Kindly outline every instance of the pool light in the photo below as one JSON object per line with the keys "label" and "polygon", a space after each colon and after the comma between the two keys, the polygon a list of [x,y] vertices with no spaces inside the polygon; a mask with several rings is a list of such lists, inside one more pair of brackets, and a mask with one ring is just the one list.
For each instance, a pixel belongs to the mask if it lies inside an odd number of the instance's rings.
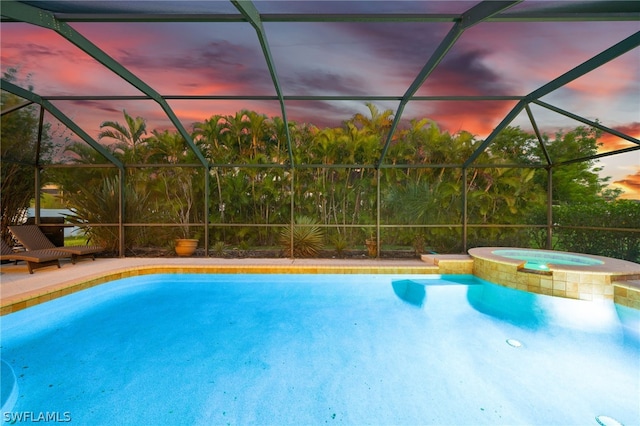
{"label": "pool light", "polygon": [[603,426],[623,426],[623,424],[616,420],[608,416],[602,415],[600,415],[595,417],[595,418],[598,423],[599,424]]}
{"label": "pool light", "polygon": [[519,348],[522,347],[522,343],[519,340],[515,339],[508,339],[507,338],[506,343],[515,348]]}
{"label": "pool light", "polygon": [[548,271],[549,269],[548,265],[545,263],[537,262],[533,261],[529,261],[524,265],[525,269],[534,270],[544,271]]}

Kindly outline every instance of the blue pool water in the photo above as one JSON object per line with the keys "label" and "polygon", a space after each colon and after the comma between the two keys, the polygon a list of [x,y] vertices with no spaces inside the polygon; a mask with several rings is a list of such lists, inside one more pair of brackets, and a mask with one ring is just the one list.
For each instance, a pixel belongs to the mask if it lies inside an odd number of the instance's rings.
{"label": "blue pool water", "polygon": [[637,311],[618,306],[535,295],[490,284],[472,276],[360,275],[149,275],[112,282],[6,316],[1,318],[2,359],[12,367],[17,379],[17,401],[3,419],[52,413],[74,424],[270,424],[299,424],[597,425],[596,416],[610,417],[626,425],[640,424],[640,316]]}
{"label": "blue pool water", "polygon": [[493,254],[512,259],[527,261],[527,265],[531,265],[531,269],[540,269],[536,266],[549,264],[575,266],[591,266],[603,264],[604,262],[600,260],[584,256],[568,253],[544,251],[540,250],[510,249],[501,249],[497,250],[493,250]]}

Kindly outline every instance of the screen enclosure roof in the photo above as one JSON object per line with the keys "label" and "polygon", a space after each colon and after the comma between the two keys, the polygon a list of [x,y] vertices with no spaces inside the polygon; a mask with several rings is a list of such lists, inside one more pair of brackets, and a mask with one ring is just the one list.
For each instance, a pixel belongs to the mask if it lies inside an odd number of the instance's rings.
{"label": "screen enclosure roof", "polygon": [[230,114],[241,109],[251,109],[292,122],[309,122],[319,126],[335,126],[357,113],[366,113],[368,103],[393,111],[393,124],[382,142],[381,156],[375,166],[382,166],[395,132],[411,119],[429,117],[449,131],[468,130],[484,139],[469,158],[459,159],[462,166],[470,166],[501,130],[512,124],[537,132],[583,125],[593,126],[617,141],[600,156],[638,152],[640,82],[640,1],[121,1],[1,1],[3,69],[20,68],[38,80],[34,90],[3,78],[2,89],[39,105],[91,146],[101,149],[95,139],[102,121],[118,119],[123,109],[148,118],[151,128],[172,128],[180,132],[195,151],[188,127],[216,113]]}

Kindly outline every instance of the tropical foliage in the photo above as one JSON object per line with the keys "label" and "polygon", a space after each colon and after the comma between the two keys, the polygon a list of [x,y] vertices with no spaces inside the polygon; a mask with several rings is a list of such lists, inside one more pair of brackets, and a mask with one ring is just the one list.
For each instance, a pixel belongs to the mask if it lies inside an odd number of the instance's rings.
{"label": "tropical foliage", "polygon": [[[271,118],[254,111],[243,110],[231,115],[215,115],[193,125],[191,138],[210,165],[204,168],[179,132],[167,130],[148,130],[145,120],[123,111],[124,123],[104,121],[99,137],[104,147],[126,165],[123,186],[114,168],[63,168],[50,173],[50,178],[62,187],[66,205],[73,210],[73,220],[80,224],[117,224],[120,196],[125,201],[125,245],[129,250],[142,246],[164,247],[177,236],[201,233],[208,213],[210,247],[282,247],[287,255],[312,256],[325,246],[333,246],[340,256],[346,248],[364,247],[364,242],[379,222],[382,246],[413,248],[417,251],[462,252],[463,224],[466,224],[467,246],[494,245],[543,246],[546,242],[547,157],[555,163],[574,158],[590,158],[598,151],[599,132],[581,127],[539,139],[516,127],[507,127],[468,168],[460,166],[483,142],[464,130],[454,134],[443,131],[430,119],[414,119],[404,128],[397,129],[388,147],[384,147],[393,121],[393,112],[367,103],[368,114],[356,114],[338,127],[321,129],[309,124],[290,123],[287,130],[279,117]],[[554,213],[564,223],[573,224],[560,208],[601,203],[596,215],[615,210],[617,193],[605,190],[607,179],[600,178],[596,160],[569,163],[553,169],[553,204],[558,206]],[[76,142],[66,148],[77,164],[104,164],[105,159],[84,143]],[[114,226],[91,226],[91,238],[115,248],[119,239]],[[557,249],[590,250],[612,252],[608,247],[577,247],[573,236],[559,232],[554,240]],[[637,237],[631,237],[624,254],[614,256],[637,256]],[[636,215],[640,205],[632,202],[624,208]],[[291,232],[297,243],[290,254]],[[292,141],[290,151],[285,137],[288,132]],[[384,148],[384,163],[378,164]]]}
{"label": "tropical foliage", "polygon": [[[554,214],[555,220],[559,226],[555,232],[557,239],[557,245],[565,250],[600,255],[630,260],[640,264],[640,233],[629,231],[633,229],[637,230],[640,226],[640,212],[639,203],[629,200],[618,200],[610,202],[600,200],[595,202],[567,205],[554,206]],[[605,222],[621,230],[605,232],[593,232]]]}
{"label": "tropical foliage", "polygon": [[[45,165],[50,162],[55,150],[55,146],[52,142],[50,134],[51,130],[49,125],[44,127],[40,137],[38,137],[39,120],[37,106],[31,105],[20,107],[24,100],[3,90],[0,98],[3,111],[13,108],[18,108],[11,113],[2,115],[1,122],[0,154],[1,158],[0,167],[1,172],[0,181],[0,204],[2,213],[0,237],[6,241],[11,241],[7,226],[17,223],[23,219],[35,192],[34,188],[36,176],[32,164],[36,164],[36,153],[40,152],[39,165]],[[16,82],[18,73],[17,69],[9,69],[3,74],[3,78],[10,82]],[[32,86],[27,82],[19,83],[32,91]]]}
{"label": "tropical foliage", "polygon": [[[306,216],[300,216],[296,218],[296,226],[288,226],[281,232],[279,241],[283,249],[285,256],[299,258],[316,257],[324,245],[324,231],[319,227],[314,219]],[[293,242],[293,252],[291,248],[291,242]]]}

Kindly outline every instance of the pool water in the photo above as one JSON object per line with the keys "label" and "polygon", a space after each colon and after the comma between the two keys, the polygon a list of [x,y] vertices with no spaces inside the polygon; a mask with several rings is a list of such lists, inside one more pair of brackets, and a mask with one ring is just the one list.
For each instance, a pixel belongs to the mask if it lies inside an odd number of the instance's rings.
{"label": "pool water", "polygon": [[536,265],[544,265],[549,264],[573,266],[591,266],[604,264],[601,260],[579,255],[567,253],[536,250],[525,250],[502,249],[498,250],[493,250],[493,254],[512,259],[528,261],[526,265],[530,265],[531,269],[537,269]]}
{"label": "pool water", "polygon": [[472,276],[360,275],[203,275],[151,275],[116,281],[2,317],[2,357],[13,369],[17,378],[17,399],[11,413],[54,412],[76,424],[352,424],[597,425],[596,416],[606,416],[627,425],[640,424],[640,369],[639,312],[618,306],[535,295],[490,284]]}

